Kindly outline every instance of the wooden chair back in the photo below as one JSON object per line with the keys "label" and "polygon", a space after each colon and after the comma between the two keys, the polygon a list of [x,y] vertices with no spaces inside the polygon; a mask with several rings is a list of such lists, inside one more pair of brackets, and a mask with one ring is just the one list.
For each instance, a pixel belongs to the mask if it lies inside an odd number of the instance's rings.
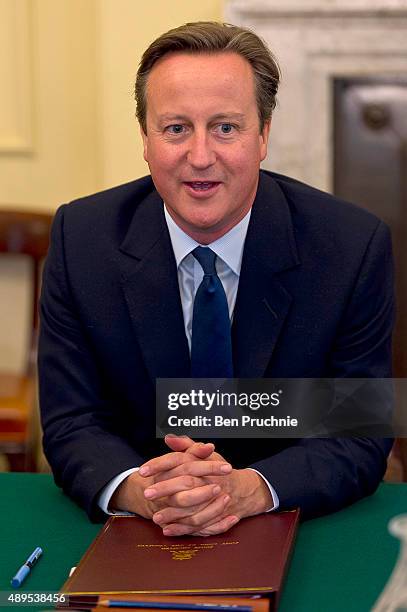
{"label": "wooden chair back", "polygon": [[34,445],[32,431],[32,424],[36,408],[35,378],[34,369],[38,323],[38,301],[42,262],[48,251],[50,229],[53,216],[46,213],[26,212],[14,210],[0,209],[0,254],[8,255],[13,254],[23,255],[30,259],[31,265],[32,286],[30,299],[31,317],[31,337],[29,352],[26,359],[26,371],[24,375],[12,374],[5,372],[0,372],[0,453],[4,453],[8,459],[11,470],[30,470],[35,469],[34,455],[33,451]]}
{"label": "wooden chair back", "polygon": [[32,263],[32,280],[33,278],[31,301],[32,323],[33,330],[36,330],[38,326],[38,314],[37,305],[39,290],[41,263],[47,253],[49,242],[49,234],[53,216],[46,213],[40,213],[5,210],[0,210],[0,253],[7,254],[20,254],[29,257]]}

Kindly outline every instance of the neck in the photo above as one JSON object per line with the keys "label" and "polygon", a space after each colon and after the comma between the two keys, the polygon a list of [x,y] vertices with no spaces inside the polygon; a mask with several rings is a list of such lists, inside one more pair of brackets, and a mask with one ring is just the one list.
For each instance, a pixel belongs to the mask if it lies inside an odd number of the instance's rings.
{"label": "neck", "polygon": [[204,245],[208,245],[214,242],[226,234],[244,218],[251,208],[251,203],[249,206],[241,211],[239,215],[228,223],[224,225],[219,225],[209,228],[201,228],[193,227],[183,222],[183,220],[174,215],[173,212],[166,207],[167,211],[173,220],[178,226],[182,230],[194,240],[200,244]]}

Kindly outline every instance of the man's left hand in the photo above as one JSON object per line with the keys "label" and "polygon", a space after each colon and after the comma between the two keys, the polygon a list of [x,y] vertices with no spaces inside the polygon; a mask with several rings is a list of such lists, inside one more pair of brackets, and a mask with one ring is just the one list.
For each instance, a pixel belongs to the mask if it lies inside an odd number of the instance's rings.
{"label": "man's left hand", "polygon": [[[188,534],[206,536],[225,532],[238,522],[241,518],[261,513],[271,508],[273,504],[270,492],[265,482],[255,471],[248,469],[233,469],[224,475],[213,475],[210,466],[212,461],[225,461],[218,453],[214,452],[204,460],[197,458],[177,466],[175,459],[176,455],[170,453],[153,459],[144,464],[148,471],[148,475],[155,476],[154,485],[145,489],[145,495],[153,501],[170,496],[174,505],[163,508],[153,515],[153,520],[163,528],[164,535],[175,536]],[[209,484],[218,484],[221,489],[219,495],[207,505],[188,505],[188,495],[192,501],[200,487]],[[166,438],[167,445],[174,451],[187,453],[194,443],[191,439],[183,437],[179,438],[171,436]],[[185,483],[184,487],[180,489],[180,483]],[[191,476],[194,484],[191,488]]]}

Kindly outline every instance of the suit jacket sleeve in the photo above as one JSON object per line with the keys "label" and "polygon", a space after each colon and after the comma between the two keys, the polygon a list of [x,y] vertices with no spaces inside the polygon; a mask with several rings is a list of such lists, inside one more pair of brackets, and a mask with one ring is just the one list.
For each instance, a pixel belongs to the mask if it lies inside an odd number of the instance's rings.
{"label": "suit jacket sleeve", "polygon": [[[262,460],[251,465],[265,476],[276,489],[280,502],[280,509],[288,509],[300,504],[303,518],[310,518],[337,510],[375,491],[385,472],[387,456],[392,446],[392,438],[345,438],[304,439],[270,458]],[[354,289],[348,303],[332,352],[329,368],[335,378],[345,377],[364,378],[377,377],[382,378],[391,377],[391,339],[394,317],[393,267],[390,233],[386,225],[379,222],[366,250]]]}
{"label": "suit jacket sleeve", "polygon": [[97,495],[106,483],[119,473],[131,467],[139,465],[145,461],[119,434],[114,418],[114,406],[109,405],[105,399],[102,387],[103,378],[98,369],[98,360],[86,338],[86,330],[82,328],[71,293],[64,258],[63,226],[64,222],[64,206],[58,210],[53,224],[50,249],[45,266],[40,306],[41,326],[39,345],[39,381],[45,454],[52,466],[56,483],[60,486],[84,508],[93,519],[100,519],[105,515],[94,505]]}

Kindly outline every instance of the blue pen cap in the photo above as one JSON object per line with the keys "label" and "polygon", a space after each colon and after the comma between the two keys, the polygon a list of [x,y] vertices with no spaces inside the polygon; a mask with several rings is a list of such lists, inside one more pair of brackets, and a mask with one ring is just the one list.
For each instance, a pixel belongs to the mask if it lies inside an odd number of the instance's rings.
{"label": "blue pen cap", "polygon": [[20,587],[22,583],[30,571],[30,569],[27,565],[23,565],[18,571],[11,581],[11,583],[12,587],[17,588],[15,587]]}

